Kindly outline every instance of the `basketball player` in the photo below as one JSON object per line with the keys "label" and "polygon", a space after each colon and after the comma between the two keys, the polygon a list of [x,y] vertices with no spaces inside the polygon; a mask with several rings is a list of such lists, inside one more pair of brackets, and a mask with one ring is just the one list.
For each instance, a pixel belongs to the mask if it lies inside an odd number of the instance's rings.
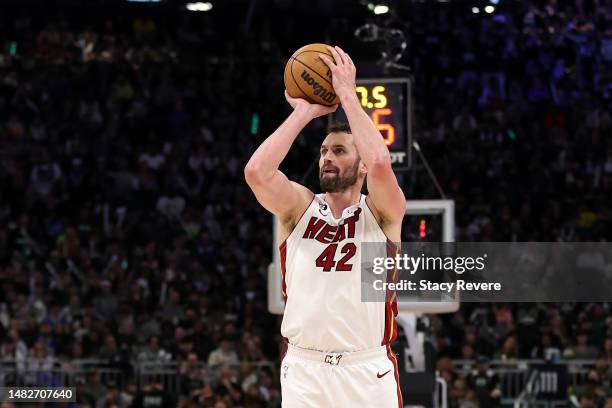
{"label": "basketball player", "polygon": [[[389,153],[381,135],[361,106],[356,94],[356,69],[350,57],[340,47],[328,47],[336,62],[323,55],[319,56],[332,71],[333,86],[348,119],[349,125],[333,127],[321,145],[319,163],[320,184],[323,194],[315,194],[305,187],[289,180],[278,168],[300,132],[311,120],[337,110],[337,105],[328,107],[285,96],[293,111],[282,125],[261,144],[245,167],[245,178],[261,205],[278,217],[279,222],[278,235],[283,283],[283,296],[286,302],[281,331],[289,346],[281,364],[282,405],[289,408],[312,407],[322,408],[403,407],[396,358],[389,345],[396,337],[395,317],[398,312],[394,294],[386,297],[387,302],[361,302],[360,246],[362,242],[382,242],[395,251],[400,240],[401,225],[405,210],[405,198],[392,169]],[[368,196],[361,194],[363,180],[367,180]]]}

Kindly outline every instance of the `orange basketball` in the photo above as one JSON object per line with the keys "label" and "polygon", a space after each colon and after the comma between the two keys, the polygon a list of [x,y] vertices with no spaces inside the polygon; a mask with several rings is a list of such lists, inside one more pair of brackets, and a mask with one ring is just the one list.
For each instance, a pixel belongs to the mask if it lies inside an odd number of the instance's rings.
{"label": "orange basketball", "polygon": [[284,73],[284,81],[287,92],[292,97],[305,99],[312,103],[330,106],[340,102],[332,86],[332,73],[324,62],[320,59],[319,54],[324,54],[333,61],[334,59],[324,44],[315,43],[304,46],[297,50],[289,59],[286,65]]}

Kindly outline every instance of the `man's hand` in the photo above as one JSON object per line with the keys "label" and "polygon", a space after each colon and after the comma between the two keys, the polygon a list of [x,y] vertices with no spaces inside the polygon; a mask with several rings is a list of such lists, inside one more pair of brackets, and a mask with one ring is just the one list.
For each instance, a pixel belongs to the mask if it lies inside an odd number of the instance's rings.
{"label": "man's hand", "polygon": [[313,104],[302,98],[292,98],[285,89],[285,98],[295,111],[307,113],[310,118],[313,119],[336,111],[338,104],[328,106],[317,104]]}
{"label": "man's hand", "polygon": [[336,93],[341,97],[344,95],[356,95],[356,68],[353,62],[347,53],[346,53],[338,46],[334,47],[328,46],[327,48],[333,56],[335,62],[329,59],[329,57],[323,54],[319,54],[321,59],[330,69],[332,73],[332,84]]}

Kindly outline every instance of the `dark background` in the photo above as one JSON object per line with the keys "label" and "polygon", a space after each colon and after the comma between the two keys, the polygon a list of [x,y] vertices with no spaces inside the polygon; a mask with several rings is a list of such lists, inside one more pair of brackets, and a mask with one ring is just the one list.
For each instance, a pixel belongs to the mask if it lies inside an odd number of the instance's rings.
{"label": "dark background", "polygon": [[[271,217],[259,206],[243,180],[243,167],[255,148],[290,112],[281,92],[285,60],[297,48],[312,41],[339,44],[361,65],[376,66],[381,44],[358,42],[353,30],[368,22],[404,31],[408,47],[400,63],[411,68],[415,81],[415,135],[448,197],[456,202],[456,240],[461,241],[609,241],[612,167],[610,100],[610,1],[501,1],[494,15],[482,13],[483,1],[390,1],[391,13],[377,17],[358,1],[215,1],[210,13],[189,13],[177,1],[151,4],[93,1],[3,1],[0,7],[0,356],[5,383],[59,383],[53,372],[72,372],[83,404],[137,406],[145,395],[157,395],[154,384],[167,378],[141,375],[143,363],[173,364],[170,377],[182,379],[168,399],[182,395],[181,406],[249,407],[278,406],[279,318],[266,310],[266,269],[272,256]],[[480,357],[504,361],[544,357],[552,347],[563,361],[587,357],[588,377],[573,390],[586,406],[603,405],[609,394],[612,327],[609,304],[522,304],[466,305],[454,316],[430,316],[426,332],[437,355],[440,374],[449,382],[451,406],[496,406],[479,383],[459,369],[456,360]],[[282,166],[291,179],[299,181],[316,156],[327,123],[323,118],[306,128]],[[419,161],[401,180],[408,199],[439,198],[437,193]],[[610,270],[612,258],[594,257],[588,261],[600,271]],[[252,115],[259,114],[259,128],[251,134]],[[305,182],[317,190],[315,172]],[[26,362],[33,377],[18,371]],[[95,365],[83,364],[83,358],[94,358]]]}

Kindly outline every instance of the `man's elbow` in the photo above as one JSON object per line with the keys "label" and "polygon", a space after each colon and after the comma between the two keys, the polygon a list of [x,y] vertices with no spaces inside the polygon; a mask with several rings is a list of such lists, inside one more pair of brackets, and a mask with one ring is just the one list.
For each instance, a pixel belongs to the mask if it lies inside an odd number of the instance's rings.
{"label": "man's elbow", "polygon": [[245,167],[244,170],[244,177],[248,184],[251,184],[255,182],[259,176],[260,172],[260,169],[259,169],[257,164],[250,162],[248,162]]}
{"label": "man's elbow", "polygon": [[392,164],[391,159],[389,154],[374,158],[368,170],[369,173],[373,174],[389,172],[389,171],[393,172]]}
{"label": "man's elbow", "polygon": [[263,179],[265,179],[264,172],[259,163],[249,161],[244,169],[244,175],[246,182],[250,185],[254,185],[261,184]]}

